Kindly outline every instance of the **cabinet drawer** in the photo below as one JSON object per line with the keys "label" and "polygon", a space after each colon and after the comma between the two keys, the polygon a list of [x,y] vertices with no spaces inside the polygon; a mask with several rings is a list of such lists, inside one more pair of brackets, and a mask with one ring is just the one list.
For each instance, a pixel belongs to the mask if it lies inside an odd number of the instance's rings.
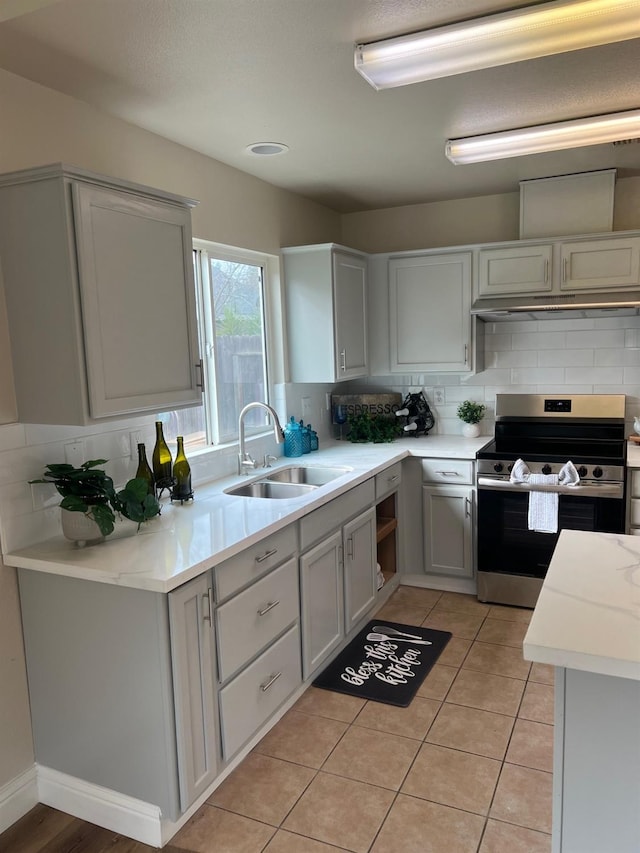
{"label": "cabinet drawer", "polygon": [[635,470],[631,470],[629,480],[629,493],[632,498],[640,498],[640,469]]}
{"label": "cabinet drawer", "polygon": [[220,692],[220,704],[223,752],[225,759],[231,758],[267,720],[301,683],[300,640],[299,629],[296,625]]}
{"label": "cabinet drawer", "polygon": [[300,521],[300,536],[301,550],[304,551],[342,526],[345,522],[373,504],[375,497],[375,482],[372,478],[364,483],[352,489],[345,494],[332,500],[324,506],[311,513]]}
{"label": "cabinet drawer", "polygon": [[292,557],[283,565],[218,608],[216,613],[219,668],[220,681],[224,682],[266,646],[299,616],[299,601],[297,559]]}
{"label": "cabinet drawer", "polygon": [[640,499],[634,499],[630,501],[629,521],[631,526],[640,527]]}
{"label": "cabinet drawer", "polygon": [[473,484],[473,462],[469,460],[437,459],[426,459],[422,460],[423,482],[458,484]]}
{"label": "cabinet drawer", "polygon": [[401,483],[402,475],[402,463],[398,462],[388,468],[384,471],[375,476],[375,498],[377,502],[387,495],[398,489]]}
{"label": "cabinet drawer", "polygon": [[214,572],[216,595],[217,602],[223,601],[243,587],[259,578],[294,554],[297,548],[296,526],[292,524],[282,530],[268,537],[215,567]]}

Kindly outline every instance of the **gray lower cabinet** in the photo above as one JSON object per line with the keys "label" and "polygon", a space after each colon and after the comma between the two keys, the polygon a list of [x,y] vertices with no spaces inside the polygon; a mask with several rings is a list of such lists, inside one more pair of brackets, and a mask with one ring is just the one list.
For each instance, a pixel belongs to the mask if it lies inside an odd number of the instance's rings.
{"label": "gray lower cabinet", "polygon": [[376,600],[376,549],[375,478],[371,479],[306,516],[300,523],[301,556],[300,561],[301,595],[301,612],[303,639],[303,677],[308,678],[335,651],[371,608]]}
{"label": "gray lower cabinet", "polygon": [[473,462],[464,460],[438,459],[429,459],[422,462],[424,484],[422,490],[424,553],[424,573],[467,579],[473,578],[473,509],[474,505],[473,472]]}
{"label": "gray lower cabinet", "polygon": [[342,532],[338,531],[300,557],[300,564],[303,640],[303,670],[305,679],[320,666],[341,643],[344,636],[344,587],[342,558]]}
{"label": "gray lower cabinet", "polygon": [[211,573],[208,572],[168,594],[171,637],[172,669],[174,690],[181,810],[185,810],[215,780],[218,770],[217,709],[215,689],[215,652],[213,618],[213,591]]}

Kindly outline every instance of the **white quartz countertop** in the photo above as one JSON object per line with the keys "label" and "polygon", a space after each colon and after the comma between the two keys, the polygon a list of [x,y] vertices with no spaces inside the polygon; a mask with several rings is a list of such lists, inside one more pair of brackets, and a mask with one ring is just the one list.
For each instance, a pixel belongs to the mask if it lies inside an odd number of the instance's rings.
{"label": "white quartz countertop", "polygon": [[640,680],[640,537],[570,530],[562,530],[523,644],[525,659],[594,673]]}
{"label": "white quartz countertop", "polygon": [[130,587],[166,593],[307,514],[405,457],[475,459],[476,452],[492,439],[489,435],[471,439],[459,436],[436,435],[395,441],[389,444],[354,444],[344,441],[329,442],[320,451],[298,458],[280,458],[273,468],[295,465],[345,466],[352,470],[302,497],[291,499],[267,499],[232,496],[224,493],[227,488],[272,473],[260,469],[250,476],[229,477],[194,487],[195,501],[182,505],[163,502],[161,516],[146,523],[136,533],[136,526],[129,522],[118,523],[115,532],[100,543],[79,548],[61,535],[4,555],[4,562],[11,566]]}

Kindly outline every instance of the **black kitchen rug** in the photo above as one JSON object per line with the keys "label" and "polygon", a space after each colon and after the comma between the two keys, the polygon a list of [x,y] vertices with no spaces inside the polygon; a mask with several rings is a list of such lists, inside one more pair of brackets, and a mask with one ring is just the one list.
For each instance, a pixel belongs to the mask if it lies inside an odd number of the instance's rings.
{"label": "black kitchen rug", "polygon": [[378,619],[374,619],[368,623],[348,645],[313,682],[313,686],[388,704],[405,707],[409,705],[423,681],[452,636],[449,632],[411,626]]}

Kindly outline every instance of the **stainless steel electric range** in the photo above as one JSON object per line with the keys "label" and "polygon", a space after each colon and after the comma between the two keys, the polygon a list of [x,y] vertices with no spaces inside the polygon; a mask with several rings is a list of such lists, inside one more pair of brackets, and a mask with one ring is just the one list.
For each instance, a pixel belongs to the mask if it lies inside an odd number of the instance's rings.
{"label": "stainless steel electric range", "polygon": [[[499,394],[496,398],[496,419],[494,439],[477,453],[477,477],[478,499],[477,542],[478,598],[484,601],[527,607],[534,607],[560,532],[565,529],[620,533],[625,530],[625,395],[557,395]],[[557,495],[555,506],[551,508],[557,528],[556,532],[541,532],[532,525],[529,504],[532,492]],[[571,485],[562,484],[570,460],[580,481]],[[512,470],[518,458],[525,462],[516,466],[516,472],[526,474],[513,483]]]}

